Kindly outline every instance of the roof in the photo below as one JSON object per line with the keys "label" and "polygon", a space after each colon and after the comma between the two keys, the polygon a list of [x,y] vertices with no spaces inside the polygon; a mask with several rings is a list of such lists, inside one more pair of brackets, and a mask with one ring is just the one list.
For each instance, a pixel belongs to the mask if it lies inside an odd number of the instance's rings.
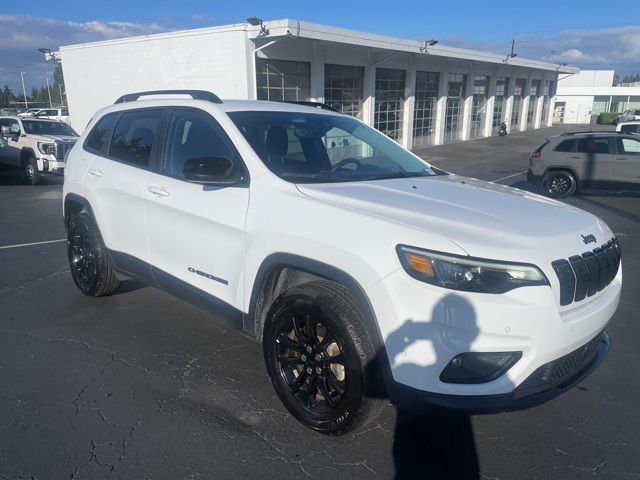
{"label": "roof", "polygon": [[266,40],[284,36],[322,40],[332,42],[398,51],[441,57],[480,61],[502,65],[508,62],[508,65],[539,69],[557,72],[574,74],[580,71],[576,66],[564,65],[519,57],[509,59],[505,61],[506,54],[499,54],[449,46],[439,43],[426,49],[424,41],[400,38],[313,23],[290,19],[281,19],[263,22],[269,32],[269,36],[261,36],[259,27],[248,26],[249,37],[253,39],[262,38]]}
{"label": "roof", "polygon": [[439,43],[426,49],[423,41],[412,39],[406,39],[290,19],[278,19],[263,22],[270,34],[262,35],[259,27],[244,23],[160,33],[64,46],[60,47],[60,52],[90,47],[98,47],[135,42],[141,42],[180,37],[203,35],[234,31],[246,31],[250,39],[266,43],[282,37],[301,38],[383,49],[393,52],[403,52],[438,57],[480,61],[502,65],[506,64],[510,65],[564,73],[574,74],[580,71],[577,67],[546,62],[519,57],[506,59],[506,54],[499,54],[450,46]]}

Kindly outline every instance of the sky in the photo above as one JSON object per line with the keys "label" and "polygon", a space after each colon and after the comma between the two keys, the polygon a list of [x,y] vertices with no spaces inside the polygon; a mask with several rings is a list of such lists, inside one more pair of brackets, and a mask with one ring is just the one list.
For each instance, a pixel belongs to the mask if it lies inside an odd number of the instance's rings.
{"label": "sky", "polygon": [[126,1],[118,0],[32,0],[21,2],[6,2],[0,9],[0,86],[7,84],[15,91],[21,91],[20,72],[24,72],[24,82],[29,93],[31,86],[42,86],[53,70],[52,62],[45,62],[37,49],[43,47],[54,50],[63,45],[175,30],[244,22],[247,17],[254,15],[264,19],[290,18],[412,39],[422,40],[436,38],[443,44],[507,54],[510,48],[511,39],[515,37],[515,51],[522,57],[575,65],[583,69],[614,69],[621,75],[640,73],[640,0],[619,0],[612,2],[585,0],[539,0],[532,2],[459,0],[455,1],[405,0],[388,1],[334,0],[281,1],[185,0]]}

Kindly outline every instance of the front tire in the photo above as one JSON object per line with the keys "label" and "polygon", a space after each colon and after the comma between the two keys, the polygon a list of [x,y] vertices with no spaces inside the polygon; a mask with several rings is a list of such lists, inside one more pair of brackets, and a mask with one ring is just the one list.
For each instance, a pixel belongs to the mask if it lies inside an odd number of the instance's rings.
{"label": "front tire", "polygon": [[33,157],[29,157],[25,162],[22,168],[21,175],[22,180],[24,184],[29,185],[37,185],[40,180],[40,174],[37,167],[37,160]]}
{"label": "front tire", "polygon": [[93,220],[86,212],[72,215],[68,224],[67,250],[70,269],[74,282],[83,294],[94,297],[105,296],[110,294],[117,290],[120,284],[110,256],[100,236],[98,229]]}
{"label": "front tire", "polygon": [[276,393],[290,413],[305,426],[327,435],[340,435],[348,432],[375,418],[381,412],[383,402],[368,393],[380,390],[380,379],[375,350],[366,329],[365,319],[357,303],[347,289],[333,282],[317,281],[296,286],[288,290],[279,297],[271,308],[264,331],[263,344],[266,366]]}
{"label": "front tire", "polygon": [[574,194],[577,189],[577,181],[573,174],[567,171],[555,171],[547,174],[543,182],[543,185],[548,195],[554,198],[565,198]]}

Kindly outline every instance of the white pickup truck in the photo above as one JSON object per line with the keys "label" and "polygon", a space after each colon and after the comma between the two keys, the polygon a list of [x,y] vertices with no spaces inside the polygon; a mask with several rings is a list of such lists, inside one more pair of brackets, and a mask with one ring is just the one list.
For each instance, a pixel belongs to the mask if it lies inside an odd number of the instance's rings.
{"label": "white pickup truck", "polygon": [[17,116],[9,116],[0,118],[0,166],[12,168],[19,172],[24,183],[34,185],[39,182],[41,175],[63,175],[66,154],[70,151],[79,136],[68,124],[61,121],[41,119],[30,117],[21,118]]}

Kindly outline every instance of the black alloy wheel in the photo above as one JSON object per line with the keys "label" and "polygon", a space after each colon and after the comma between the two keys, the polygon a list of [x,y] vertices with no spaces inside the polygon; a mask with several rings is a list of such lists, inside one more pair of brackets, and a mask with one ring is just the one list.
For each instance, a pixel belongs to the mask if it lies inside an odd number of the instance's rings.
{"label": "black alloy wheel", "polygon": [[555,198],[565,198],[573,194],[576,189],[576,181],[573,175],[568,172],[562,171],[560,172],[553,172],[548,175],[545,182],[546,189],[549,195]]}
{"label": "black alloy wheel", "polygon": [[102,296],[111,294],[119,287],[120,282],[107,249],[104,245],[93,219],[85,212],[71,215],[68,224],[67,251],[70,271],[75,284],[87,296]]}
{"label": "black alloy wheel", "polygon": [[312,415],[321,415],[338,407],[343,398],[348,380],[345,371],[345,357],[334,333],[324,325],[314,312],[293,308],[282,313],[288,318],[281,325],[280,330],[276,338],[277,348],[277,358],[281,376],[295,399]]}
{"label": "black alloy wheel", "polygon": [[375,351],[366,328],[366,321],[358,305],[345,287],[328,281],[314,281],[291,288],[278,297],[272,306],[264,329],[263,344],[266,366],[276,393],[290,413],[304,425],[324,434],[337,435],[349,432],[377,416],[384,404],[378,396],[369,393],[379,390],[381,383]]}

